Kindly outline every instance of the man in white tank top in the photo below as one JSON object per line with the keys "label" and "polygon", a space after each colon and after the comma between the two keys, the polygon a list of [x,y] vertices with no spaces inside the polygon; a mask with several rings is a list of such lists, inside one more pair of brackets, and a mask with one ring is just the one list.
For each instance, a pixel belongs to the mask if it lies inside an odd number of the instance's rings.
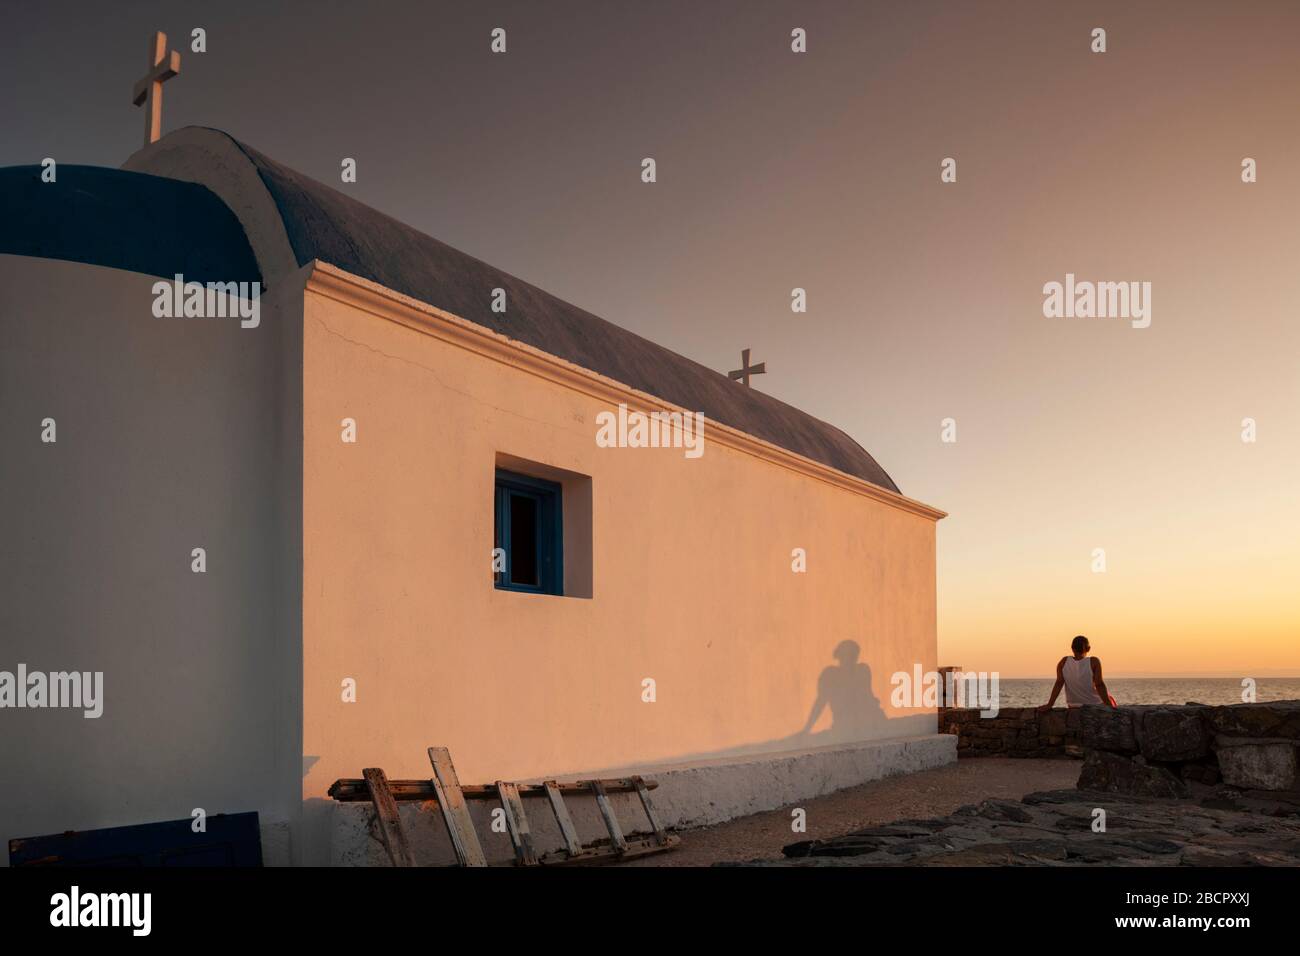
{"label": "man in white tank top", "polygon": [[1072,640],[1072,656],[1064,657],[1058,662],[1056,680],[1048,703],[1039,708],[1041,712],[1052,708],[1061,690],[1065,688],[1067,705],[1072,708],[1087,705],[1102,705],[1115,708],[1116,702],[1109,694],[1103,679],[1100,659],[1089,657],[1090,645],[1086,637],[1079,635]]}

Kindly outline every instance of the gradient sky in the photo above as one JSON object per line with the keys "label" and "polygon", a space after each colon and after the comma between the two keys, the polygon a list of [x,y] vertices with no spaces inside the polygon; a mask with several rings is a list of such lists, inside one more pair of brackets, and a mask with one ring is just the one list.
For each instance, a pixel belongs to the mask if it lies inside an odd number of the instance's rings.
{"label": "gradient sky", "polygon": [[[1300,3],[980,3],[976,2],[216,3],[22,4],[4,0],[0,166],[56,160],[118,167],[141,143],[143,116],[129,102],[153,29],[164,29],[182,55],[182,75],[165,86],[164,131],[192,124],[221,128],[278,160],[337,187],[341,157],[358,159],[357,199],[721,372],[737,367],[744,346],[770,370],[754,386],[841,427],[873,453],[907,495],[951,512],[938,528],[939,662],[1016,676],[1047,676],[1075,633],[1088,633],[1109,674],[1213,673],[1234,676],[1300,673],[1300,268]],[[1044,319],[1042,286],[1070,272],[1082,279],[1152,282],[1152,327],[1139,331],[1120,319]],[[508,30],[508,54],[489,53],[489,30]],[[791,314],[790,289],[808,289],[809,313]],[[957,158],[958,183],[939,183],[940,160]],[[808,54],[789,52],[794,26],[808,30]],[[658,183],[640,183],[640,160],[657,159]],[[189,52],[189,31],[207,29],[208,52]],[[1090,53],[1090,31],[1107,29],[1108,53]],[[1240,162],[1257,159],[1259,183],[1241,183]],[[939,441],[943,418],[957,419],[957,443]],[[1258,442],[1241,442],[1241,420],[1258,420]],[[1106,548],[1108,572],[1092,573],[1091,550]]]}

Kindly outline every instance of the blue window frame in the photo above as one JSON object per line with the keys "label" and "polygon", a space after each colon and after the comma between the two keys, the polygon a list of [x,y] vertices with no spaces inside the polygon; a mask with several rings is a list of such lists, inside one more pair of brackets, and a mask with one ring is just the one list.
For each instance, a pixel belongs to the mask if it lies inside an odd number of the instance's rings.
{"label": "blue window frame", "polygon": [[558,483],[497,469],[495,488],[495,547],[504,550],[504,570],[495,573],[495,587],[502,589],[559,595],[563,593],[561,487]]}

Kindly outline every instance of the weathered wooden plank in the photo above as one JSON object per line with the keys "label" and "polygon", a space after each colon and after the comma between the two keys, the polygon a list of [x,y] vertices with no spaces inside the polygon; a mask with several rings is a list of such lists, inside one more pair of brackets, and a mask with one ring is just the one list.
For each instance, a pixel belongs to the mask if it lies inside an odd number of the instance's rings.
{"label": "weathered wooden plank", "polygon": [[466,802],[447,748],[429,747],[428,753],[434,772],[432,783],[458,859],[462,866],[480,867],[488,865],[476,835]]}
{"label": "weathered wooden plank", "polygon": [[611,843],[617,853],[623,853],[627,848],[627,843],[622,833],[621,828],[608,799],[607,792],[602,781],[597,779],[587,782],[594,796],[600,812],[610,836]]}
{"label": "weathered wooden plank", "polygon": [[652,828],[655,842],[663,846],[667,844],[668,834],[658,818],[646,786],[641,777],[635,776],[631,778],[635,787]]}
{"label": "weathered wooden plank", "polygon": [[558,825],[560,829],[565,842],[565,851],[569,857],[576,857],[582,853],[583,849],[572,821],[563,800],[562,789],[555,781],[546,781],[542,786],[549,800]]}
{"label": "weathered wooden plank", "polygon": [[[397,802],[414,801],[428,802],[436,800],[437,794],[429,779],[414,780],[388,780],[390,793]],[[340,778],[331,785],[327,794],[338,802],[358,802],[371,800],[364,779],[350,778]],[[499,795],[494,785],[462,784],[461,789],[465,800],[498,800]],[[630,778],[611,778],[602,780],[607,793],[632,792],[636,789]],[[553,783],[559,792],[566,795],[590,795],[590,786],[585,782]],[[517,784],[521,797],[541,797],[547,793],[543,784]],[[657,780],[644,780],[645,787],[651,791],[658,787]]]}
{"label": "weathered wooden plank", "polygon": [[381,835],[394,866],[401,867],[415,867],[415,863],[412,849],[407,840],[400,819],[396,803],[392,796],[383,770],[379,768],[368,768],[363,770],[363,777],[375,809]]}
{"label": "weathered wooden plank", "polygon": [[629,840],[622,852],[609,844],[587,848],[574,857],[563,851],[548,853],[538,859],[541,866],[570,866],[597,865],[621,861],[671,850],[680,845],[680,837],[669,834],[665,844],[659,844],[652,838]]}
{"label": "weathered wooden plank", "polygon": [[498,781],[496,785],[499,793],[510,837],[515,850],[517,860],[520,865],[528,866],[537,865],[537,859],[532,840],[530,829],[515,782]]}

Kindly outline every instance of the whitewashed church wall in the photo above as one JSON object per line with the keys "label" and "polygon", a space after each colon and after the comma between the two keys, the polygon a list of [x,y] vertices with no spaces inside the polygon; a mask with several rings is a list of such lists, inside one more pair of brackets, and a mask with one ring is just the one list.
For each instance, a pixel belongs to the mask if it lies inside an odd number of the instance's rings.
{"label": "whitewashed church wall", "polygon": [[[429,777],[427,746],[449,746],[462,781],[477,783],[806,749],[847,742],[935,733],[934,709],[892,707],[890,675],[936,665],[935,521],[710,440],[706,421],[704,453],[691,460],[679,449],[598,447],[596,416],[611,403],[309,289],[304,306],[303,606],[305,802],[324,811],[329,784],[377,765],[392,778]],[[591,477],[591,597],[552,596],[496,590],[492,576],[494,467],[501,455]],[[864,667],[841,668],[832,655],[843,641],[856,643]],[[821,689],[831,698],[812,728],[806,726]],[[807,571],[791,570],[795,548],[806,550]],[[355,422],[355,442],[344,441],[345,418]],[[646,680],[654,680],[654,701],[646,701]]]}
{"label": "whitewashed church wall", "polygon": [[[297,359],[282,341],[277,360],[276,335],[297,336],[301,321],[277,322],[272,301],[264,298],[259,328],[241,328],[237,319],[156,318],[150,276],[68,262],[0,255],[0,554],[0,671],[102,673],[102,715],[88,719],[81,708],[0,708],[0,839],[190,817],[196,808],[216,813],[258,810],[265,822],[297,814],[301,756],[295,615],[297,598],[296,555],[297,487]],[[195,548],[204,548],[206,570],[195,572]],[[51,419],[55,441],[41,440]]]}

